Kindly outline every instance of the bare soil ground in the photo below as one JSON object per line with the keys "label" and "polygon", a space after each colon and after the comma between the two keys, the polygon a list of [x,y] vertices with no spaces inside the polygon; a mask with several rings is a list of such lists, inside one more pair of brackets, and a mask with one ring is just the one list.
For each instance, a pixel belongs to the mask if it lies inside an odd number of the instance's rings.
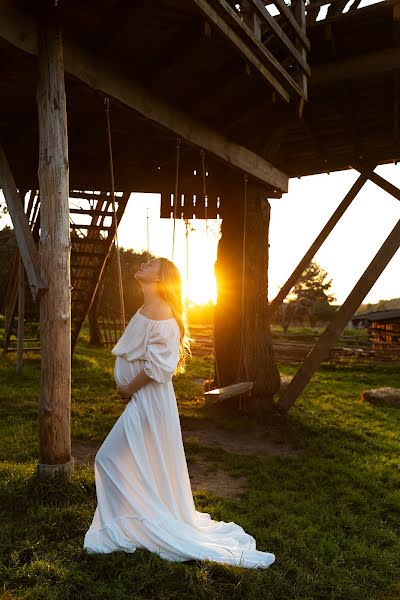
{"label": "bare soil ground", "polygon": [[[182,434],[185,442],[194,442],[204,447],[222,449],[230,453],[260,456],[294,456],[302,454],[304,450],[296,445],[295,441],[291,440],[289,434],[283,429],[268,429],[264,426],[248,431],[229,431],[216,427],[213,423],[207,422],[199,426],[199,419],[188,417],[181,417]],[[208,491],[223,497],[240,498],[247,488],[247,477],[234,477],[225,471],[218,459],[204,459],[200,453],[194,462],[188,459],[188,469],[193,491]],[[73,440],[72,447],[72,453],[77,464],[85,464],[93,468],[94,459],[101,442]]]}

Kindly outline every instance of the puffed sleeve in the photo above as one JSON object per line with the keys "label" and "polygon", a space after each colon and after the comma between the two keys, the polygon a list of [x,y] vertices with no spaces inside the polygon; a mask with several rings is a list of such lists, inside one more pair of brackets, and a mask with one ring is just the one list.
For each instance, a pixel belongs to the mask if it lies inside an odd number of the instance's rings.
{"label": "puffed sleeve", "polygon": [[154,322],[149,333],[145,355],[144,372],[152,379],[160,383],[165,383],[170,382],[177,366],[179,357],[180,335],[179,327],[175,320],[166,320]]}

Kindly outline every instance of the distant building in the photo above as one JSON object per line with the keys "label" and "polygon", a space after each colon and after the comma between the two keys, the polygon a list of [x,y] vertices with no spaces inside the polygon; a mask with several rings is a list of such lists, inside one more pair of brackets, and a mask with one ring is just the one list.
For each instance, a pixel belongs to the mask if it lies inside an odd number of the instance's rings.
{"label": "distant building", "polygon": [[400,309],[391,309],[389,310],[384,310],[361,313],[353,316],[350,323],[356,328],[367,328],[370,335],[373,350],[383,351],[390,354],[400,354]]}

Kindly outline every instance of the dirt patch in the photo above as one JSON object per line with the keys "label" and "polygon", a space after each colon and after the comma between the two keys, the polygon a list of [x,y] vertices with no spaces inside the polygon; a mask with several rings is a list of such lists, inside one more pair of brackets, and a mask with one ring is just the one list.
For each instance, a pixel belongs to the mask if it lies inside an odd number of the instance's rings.
{"label": "dirt patch", "polygon": [[236,430],[228,431],[224,429],[216,427],[213,423],[207,421],[202,427],[199,427],[198,419],[194,419],[191,417],[181,417],[182,431],[184,440],[197,442],[201,445],[222,449],[230,453],[237,454],[264,456],[274,456],[278,455],[287,456],[296,456],[304,453],[304,448],[301,448],[296,442],[291,434],[283,428],[270,428],[263,426],[259,426],[248,431],[244,430]]}
{"label": "dirt patch", "polygon": [[[193,491],[208,491],[220,496],[232,498],[240,498],[248,487],[247,478],[242,476],[238,477],[232,477],[215,462],[204,461],[200,458],[194,462],[188,461],[188,468],[191,485]],[[87,441],[73,440],[72,445],[72,453],[76,464],[83,464],[93,469],[95,456],[101,443]]]}
{"label": "dirt patch", "polygon": [[[264,426],[260,426],[247,431],[235,430],[229,431],[217,427],[211,422],[202,422],[199,427],[199,419],[191,417],[181,417],[182,434],[185,442],[194,442],[206,447],[223,449],[229,453],[260,456],[296,456],[304,453],[304,449],[299,447],[285,428],[268,428]],[[196,462],[188,461],[188,469],[193,491],[209,491],[222,497],[239,498],[245,492],[248,486],[247,477],[234,477],[228,474],[216,460],[203,459],[200,453],[196,458]],[[72,445],[72,453],[77,464],[84,464],[93,468],[94,458],[101,443],[96,442],[73,440]]]}
{"label": "dirt patch", "polygon": [[217,464],[206,462],[200,460],[195,462],[188,461],[188,468],[191,485],[193,491],[209,491],[219,496],[239,499],[248,488],[248,480],[245,476],[234,477],[230,475]]}

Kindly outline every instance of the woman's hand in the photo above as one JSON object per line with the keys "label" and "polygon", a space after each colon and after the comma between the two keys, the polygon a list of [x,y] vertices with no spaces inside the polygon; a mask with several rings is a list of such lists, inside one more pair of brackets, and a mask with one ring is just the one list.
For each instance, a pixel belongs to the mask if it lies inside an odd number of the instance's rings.
{"label": "woman's hand", "polygon": [[119,396],[122,403],[128,403],[132,397],[133,391],[130,385],[124,385],[122,386],[117,386],[117,393]]}

